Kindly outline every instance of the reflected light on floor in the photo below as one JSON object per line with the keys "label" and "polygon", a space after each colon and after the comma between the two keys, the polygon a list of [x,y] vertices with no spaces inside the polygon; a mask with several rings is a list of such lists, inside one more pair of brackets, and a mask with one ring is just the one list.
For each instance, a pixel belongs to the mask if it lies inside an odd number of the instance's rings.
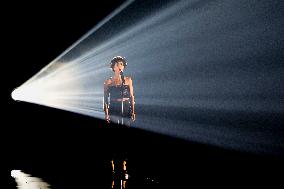
{"label": "reflected light on floor", "polygon": [[20,170],[12,170],[11,172],[11,176],[15,179],[17,186],[18,189],[50,189],[50,185],[42,180],[41,178],[33,177],[28,174],[25,173]]}

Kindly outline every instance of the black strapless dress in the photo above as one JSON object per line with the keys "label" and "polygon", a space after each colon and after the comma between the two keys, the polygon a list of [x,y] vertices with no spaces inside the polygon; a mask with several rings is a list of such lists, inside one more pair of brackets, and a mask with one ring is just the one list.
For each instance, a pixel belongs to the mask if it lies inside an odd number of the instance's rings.
{"label": "black strapless dress", "polygon": [[[122,123],[123,125],[123,121],[127,121],[122,119],[129,118],[131,118],[131,102],[129,85],[121,85],[119,86],[111,86],[108,88],[109,102],[109,113],[111,121],[115,122],[116,123]],[[118,101],[118,99],[122,99],[123,98],[129,98],[129,100],[123,101]]]}

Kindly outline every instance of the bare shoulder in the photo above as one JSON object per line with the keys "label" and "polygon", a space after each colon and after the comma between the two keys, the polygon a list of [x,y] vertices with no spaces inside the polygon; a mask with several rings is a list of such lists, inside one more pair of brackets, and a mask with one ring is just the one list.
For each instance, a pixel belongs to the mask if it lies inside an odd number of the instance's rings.
{"label": "bare shoulder", "polygon": [[127,76],[124,78],[128,81],[132,81],[132,77],[131,76]]}
{"label": "bare shoulder", "polygon": [[130,76],[126,76],[125,79],[126,83],[130,84],[131,83],[132,85],[132,78]]}
{"label": "bare shoulder", "polygon": [[106,79],[104,83],[106,85],[110,85],[112,82],[111,78],[107,79]]}

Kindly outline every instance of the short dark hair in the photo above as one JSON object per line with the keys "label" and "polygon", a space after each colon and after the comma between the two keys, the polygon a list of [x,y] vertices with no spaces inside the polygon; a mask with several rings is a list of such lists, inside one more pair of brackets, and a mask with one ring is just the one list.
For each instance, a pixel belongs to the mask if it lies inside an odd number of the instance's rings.
{"label": "short dark hair", "polygon": [[111,60],[110,64],[110,68],[112,68],[112,71],[116,63],[121,61],[121,63],[122,61],[125,68],[127,66],[127,62],[125,58],[125,57],[120,56],[116,56]]}

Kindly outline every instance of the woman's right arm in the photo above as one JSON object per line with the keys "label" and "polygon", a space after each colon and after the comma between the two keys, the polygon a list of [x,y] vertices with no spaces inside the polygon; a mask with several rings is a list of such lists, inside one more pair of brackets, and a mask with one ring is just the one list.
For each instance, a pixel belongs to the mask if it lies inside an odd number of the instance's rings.
{"label": "woman's right arm", "polygon": [[108,123],[110,122],[109,113],[109,108],[108,104],[109,106],[108,97],[108,92],[109,80],[106,80],[104,83],[104,106],[105,118]]}

